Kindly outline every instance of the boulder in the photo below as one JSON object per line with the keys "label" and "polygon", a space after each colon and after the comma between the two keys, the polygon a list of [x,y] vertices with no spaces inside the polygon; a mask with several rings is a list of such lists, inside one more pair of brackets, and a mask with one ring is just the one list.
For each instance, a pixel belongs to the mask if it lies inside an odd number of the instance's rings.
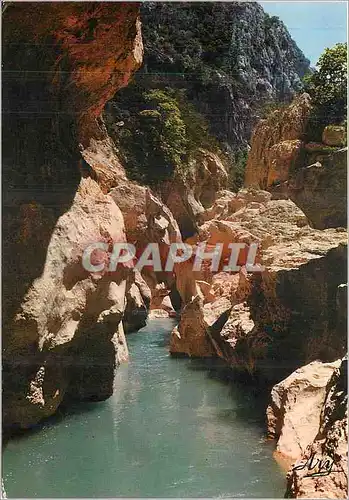
{"label": "boulder", "polygon": [[231,304],[229,300],[222,298],[210,303],[204,305],[201,297],[198,295],[183,308],[179,325],[173,331],[171,337],[170,350],[171,354],[186,354],[190,356],[205,357],[217,355],[217,345],[215,339],[216,334],[220,331],[224,323],[227,319],[231,308]]}
{"label": "boulder", "polygon": [[329,125],[324,128],[322,135],[322,142],[329,146],[343,146],[346,144],[347,134],[346,128],[343,126]]}
{"label": "boulder", "polygon": [[271,392],[271,401],[267,409],[268,435],[277,439],[276,450],[291,459],[297,459],[301,457],[318,433],[320,417],[327,393],[327,386],[333,374],[334,370],[340,366],[341,360],[331,363],[323,363],[319,361],[312,362],[305,366],[298,369],[285,379],[274,386]]}
{"label": "boulder", "polygon": [[[340,499],[347,498],[348,486],[348,435],[347,410],[348,406],[347,395],[347,360],[343,359],[340,367],[335,369],[327,387],[325,401],[318,422],[318,432],[306,450],[289,471],[287,478],[286,498],[336,498]],[[304,466],[312,460],[313,469],[309,471],[309,466]],[[320,473],[309,478],[309,473],[315,472]],[[318,464],[322,459],[322,470],[320,470]]]}
{"label": "boulder", "polygon": [[[229,309],[229,313],[225,320],[221,329],[217,329],[212,334],[217,353],[222,358],[226,361],[228,365],[236,370],[247,371],[252,374],[254,370],[254,358],[248,355],[254,352],[250,347],[248,343],[250,338],[254,338],[251,334],[254,327],[254,323],[250,316],[250,312],[247,306],[243,303],[239,303]],[[236,346],[239,341],[239,347]]]}
{"label": "boulder", "polygon": [[170,291],[164,283],[158,283],[152,291],[152,298],[150,308],[151,317],[155,317],[155,316],[160,314],[160,311],[163,311],[163,317],[176,316],[176,314],[171,301],[170,295]]}
{"label": "boulder", "polygon": [[204,320],[203,305],[202,299],[198,295],[185,305],[181,312],[181,317],[179,325],[175,327],[171,334],[170,345],[170,354],[185,354],[192,357],[210,357],[215,356],[216,352],[207,333],[207,325]]}

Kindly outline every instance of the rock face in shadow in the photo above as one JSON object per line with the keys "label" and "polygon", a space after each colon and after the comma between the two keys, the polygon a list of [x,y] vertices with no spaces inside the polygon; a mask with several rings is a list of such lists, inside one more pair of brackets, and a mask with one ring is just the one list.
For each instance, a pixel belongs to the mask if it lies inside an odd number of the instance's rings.
{"label": "rock face in shadow", "polygon": [[208,336],[207,332],[208,326],[205,321],[202,300],[198,295],[184,307],[181,312],[181,319],[179,325],[173,331],[171,337],[170,350],[172,354],[186,354],[195,357],[210,357],[215,355],[215,350]]}
{"label": "rock face in shadow", "polygon": [[28,427],[54,412],[64,398],[99,400],[111,395],[115,365],[128,355],[121,322],[124,310],[129,269],[122,269],[113,275],[105,271],[88,273],[81,264],[82,253],[89,244],[100,241],[106,243],[106,250],[93,255],[94,263],[108,263],[114,241],[125,241],[123,215],[107,191],[120,180],[126,177],[100,116],[106,100],[127,83],[132,73],[141,65],[142,57],[138,4],[62,3],[52,3],[9,4],[4,12],[3,49],[4,78],[3,82],[4,116],[3,176],[4,198],[3,223],[4,245],[3,349],[4,419],[5,428]]}
{"label": "rock face in shadow", "polygon": [[[162,269],[164,269],[171,243],[180,243],[182,240],[178,224],[170,210],[163,202],[150,188],[138,184],[125,179],[112,189],[110,193],[113,199],[118,205],[123,213],[127,238],[128,242],[134,244],[137,250],[138,258],[149,243],[158,244]],[[160,271],[156,272],[149,266],[144,266],[141,273],[135,270],[135,282],[131,287],[127,299],[127,305],[123,321],[126,333],[137,330],[145,326],[149,310],[156,310],[161,312],[153,312],[152,316],[168,317],[170,313],[174,315],[174,310],[170,304],[162,304],[162,300],[169,295],[169,291],[175,280],[173,273]],[[159,302],[159,295],[160,290],[164,292]]]}
{"label": "rock face in shadow", "polygon": [[[290,470],[287,476],[287,485],[286,498],[346,498],[348,489],[348,444],[347,409],[347,362],[345,358],[334,372],[326,387],[326,396],[319,420],[318,432],[305,451]],[[310,466],[314,467],[311,472],[307,466],[303,468],[304,464],[310,463],[312,458],[313,462]],[[307,476],[312,472],[323,472],[312,477]],[[319,468],[319,460],[322,460],[322,467]]]}
{"label": "rock face in shadow", "polygon": [[139,271],[135,270],[130,274],[130,284],[127,288],[126,297],[126,306],[123,317],[123,324],[125,333],[134,332],[146,326],[146,320],[148,316],[148,310],[151,302],[152,292]]}
{"label": "rock face in shadow", "polygon": [[[325,235],[313,234],[297,242],[297,253],[280,245],[275,252],[283,252],[282,257],[263,272],[252,277],[251,294],[248,300],[252,317],[255,321],[256,331],[265,333],[265,341],[256,367],[271,381],[282,378],[298,366],[316,359],[324,361],[332,361],[345,354],[346,344],[346,330],[338,320],[337,299],[338,288],[344,279],[347,259],[346,239],[335,233]],[[313,240],[317,237],[322,240],[320,244]],[[309,243],[315,244],[312,250]],[[272,359],[274,366],[269,365]]]}
{"label": "rock face in shadow", "polygon": [[291,199],[301,208],[312,223],[315,228],[322,229],[333,227],[347,227],[347,159],[348,151],[346,147],[330,154],[323,154],[319,153],[314,159],[316,161],[308,166],[302,168],[288,181],[288,192]]}
{"label": "rock face in shadow", "polygon": [[173,180],[164,184],[161,189],[162,198],[171,211],[177,221],[183,237],[185,239],[195,234],[198,230],[197,222],[201,221],[206,208],[210,207],[216,199],[219,192],[227,187],[228,175],[218,155],[206,150],[199,149],[188,172],[183,176],[176,174]]}

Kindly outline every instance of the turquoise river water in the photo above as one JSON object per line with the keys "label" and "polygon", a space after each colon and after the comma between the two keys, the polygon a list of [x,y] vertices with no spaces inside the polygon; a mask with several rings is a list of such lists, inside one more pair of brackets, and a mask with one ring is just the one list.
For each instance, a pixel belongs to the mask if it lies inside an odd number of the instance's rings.
{"label": "turquoise river water", "polygon": [[182,497],[282,498],[285,490],[285,474],[272,457],[274,443],[266,441],[262,407],[257,397],[241,384],[222,380],[214,368],[204,361],[170,357],[166,348],[174,320],[161,319],[149,321],[148,325],[139,332],[128,336],[130,361],[117,369],[114,395],[105,402],[79,404],[46,422],[37,429],[9,441],[4,450],[2,468],[7,497],[56,497]]}

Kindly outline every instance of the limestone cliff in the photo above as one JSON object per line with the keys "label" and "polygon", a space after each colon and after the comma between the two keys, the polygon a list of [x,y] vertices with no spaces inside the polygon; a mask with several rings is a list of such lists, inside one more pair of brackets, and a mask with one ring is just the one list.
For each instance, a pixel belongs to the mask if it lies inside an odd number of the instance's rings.
{"label": "limestone cliff", "polygon": [[291,176],[288,182],[287,189],[288,194],[303,211],[312,222],[315,227],[321,229],[340,226],[347,227],[347,165],[348,149],[339,147],[335,150],[327,153],[326,148],[322,148],[324,150],[322,153],[321,146],[319,152],[314,154],[314,158],[307,161],[308,165],[301,168]]}
{"label": "limestone cliff", "polygon": [[347,490],[347,418],[345,414],[347,389],[342,375],[340,388],[332,389],[336,383],[332,377],[341,362],[337,360],[346,353],[347,313],[346,297],[347,235],[343,228],[320,230],[312,228],[303,212],[289,199],[272,200],[272,194],[265,191],[245,189],[236,194],[223,190],[201,216],[197,234],[186,241],[194,246],[204,241],[211,250],[217,242],[223,243],[223,259],[229,243],[258,244],[257,263],[265,268],[249,273],[246,263],[246,255],[242,251],[237,263],[242,267],[238,272],[228,273],[220,269],[216,272],[211,271],[208,264],[199,272],[194,273],[188,263],[179,263],[175,269],[177,287],[183,303],[179,325],[171,333],[170,351],[173,355],[184,354],[201,357],[220,356],[237,373],[269,384],[279,382],[273,387],[267,413],[270,435],[277,439],[278,458],[289,465],[296,460],[306,462],[314,453],[318,460],[333,460],[337,472],[323,477],[305,478],[306,472],[289,469],[287,494],[291,497],[303,497],[344,498]]}
{"label": "limestone cliff", "polygon": [[3,227],[4,242],[3,253],[3,346],[4,422],[6,427],[26,427],[53,413],[64,398],[104,399],[112,393],[114,367],[116,363],[128,355],[121,322],[125,305],[126,285],[131,280],[127,268],[113,275],[104,272],[89,274],[81,265],[81,254],[91,242],[102,241],[108,243],[110,252],[112,241],[125,241],[125,231],[122,213],[108,192],[125,173],[117,158],[113,144],[108,137],[100,113],[107,99],[128,82],[131,75],[142,63],[142,47],[138,5],[134,3],[10,3],[4,12],[3,35],[3,99],[4,105],[3,180],[4,194]]}
{"label": "limestone cliff", "polygon": [[268,16],[257,2],[206,3],[202,2],[154,3],[150,2],[141,5],[145,54],[144,67],[137,77],[138,81],[150,86],[164,85],[186,89],[187,95],[197,108],[209,121],[211,130],[217,138],[230,147],[240,147],[249,141],[251,130],[259,114],[259,107],[264,102],[273,100],[288,101],[301,86],[300,80],[309,67],[309,62],[292,39],[285,26],[278,18]]}
{"label": "limestone cliff", "polygon": [[[9,4],[4,13],[4,128],[3,163],[4,201],[3,219],[4,251],[3,338],[4,428],[28,428],[55,411],[64,400],[103,400],[112,394],[115,365],[128,358],[124,333],[144,326],[149,309],[156,315],[175,315],[180,310],[180,320],[171,337],[170,353],[222,357],[230,367],[275,383],[291,375],[273,392],[271,416],[276,436],[295,407],[277,404],[280,393],[303,398],[300,388],[294,388],[292,371],[316,360],[333,362],[344,355],[346,343],[346,309],[344,287],[346,276],[346,233],[343,227],[343,203],[336,207],[335,196],[343,196],[343,184],[331,174],[332,163],[344,174],[342,145],[322,159],[306,139],[306,125],[311,106],[308,95],[300,95],[293,103],[260,123],[254,133],[245,182],[273,192],[257,189],[227,190],[228,172],[219,151],[196,145],[183,156],[175,148],[187,143],[177,101],[159,91],[152,109],[141,110],[137,119],[148,119],[153,132],[164,114],[170,132],[163,153],[174,159],[170,175],[150,188],[129,179],[108,131],[125,126],[123,121],[105,126],[101,113],[107,101],[126,84],[143,59],[138,5],[134,3],[32,3],[29,17],[27,3]],[[162,84],[176,85],[174,75],[182,71],[189,97],[210,120],[213,133],[229,146],[244,145],[258,113],[254,100],[290,99],[309,65],[280,22],[265,15],[259,4],[198,4],[143,4],[147,60],[140,78],[158,80],[157,69],[168,73]],[[159,243],[161,262],[165,263],[171,243],[185,241],[195,249],[201,242],[212,248],[222,242],[223,264],[229,259],[229,243],[244,244],[238,260],[239,271],[227,273],[222,266],[214,273],[206,261],[200,271],[193,271],[192,260],[176,264],[173,272],[155,272],[147,267],[140,273],[125,265],[112,272],[107,271],[114,241],[134,243],[139,254],[149,241]],[[310,433],[314,449],[325,444],[332,453],[343,443],[337,431],[343,429],[344,414],[337,418],[337,409],[342,410],[344,397],[338,372],[329,392],[323,382],[310,384],[307,369],[303,385],[316,389],[318,414],[325,399],[319,434]],[[85,248],[96,241],[106,243],[106,250],[94,253],[93,263],[106,265],[99,272],[87,272],[80,263]],[[257,242],[257,273],[250,272],[247,261],[248,247]],[[289,491],[296,495],[303,488],[300,475],[290,477]],[[170,43],[157,50],[165,25]],[[329,177],[334,190],[324,198],[321,193]],[[325,133],[324,142],[333,144],[337,131]],[[193,45],[185,42],[192,30],[196,33]],[[306,171],[303,158],[315,160]],[[218,44],[216,28],[222,33],[222,24],[226,28]],[[199,73],[199,85],[189,81]],[[301,453],[309,453],[302,440]],[[154,27],[153,15],[162,21]],[[164,167],[160,156],[157,173]],[[337,489],[343,491],[343,476]]]}
{"label": "limestone cliff", "polygon": [[251,140],[251,149],[248,158],[245,175],[245,185],[257,187],[264,189],[270,188],[276,182],[282,182],[287,181],[290,175],[290,170],[295,169],[295,164],[299,158],[305,135],[307,123],[311,109],[311,104],[309,94],[302,94],[294,100],[290,106],[272,112],[267,118],[260,121],[254,130]]}
{"label": "limestone cliff", "polygon": [[288,106],[279,109],[271,113],[267,118],[260,121],[255,128],[251,140],[251,148],[248,157],[245,175],[245,185],[270,190],[275,198],[290,198],[302,209],[314,227],[321,229],[332,227],[346,227],[347,223],[346,203],[347,189],[347,174],[346,170],[347,156],[347,148],[343,147],[345,143],[345,128],[340,126],[327,126],[323,132],[322,143],[311,142],[310,120],[312,109],[311,99],[308,94],[301,94]]}

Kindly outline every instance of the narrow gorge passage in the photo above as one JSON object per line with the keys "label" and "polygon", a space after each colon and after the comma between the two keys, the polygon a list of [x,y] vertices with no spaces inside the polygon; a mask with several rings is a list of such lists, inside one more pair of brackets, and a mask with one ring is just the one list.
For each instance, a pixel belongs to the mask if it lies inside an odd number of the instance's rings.
{"label": "narrow gorge passage", "polygon": [[80,404],[70,409],[63,417],[58,415],[42,425],[39,431],[29,432],[8,442],[3,459],[3,476],[8,497],[150,497],[259,497],[279,498],[283,496],[285,485],[284,474],[273,458],[274,443],[266,441],[263,423],[263,410],[249,390],[240,385],[220,380],[203,360],[169,357],[167,345],[174,321],[169,319],[149,320],[147,327],[128,337],[130,360],[116,371],[114,396],[102,403]]}

